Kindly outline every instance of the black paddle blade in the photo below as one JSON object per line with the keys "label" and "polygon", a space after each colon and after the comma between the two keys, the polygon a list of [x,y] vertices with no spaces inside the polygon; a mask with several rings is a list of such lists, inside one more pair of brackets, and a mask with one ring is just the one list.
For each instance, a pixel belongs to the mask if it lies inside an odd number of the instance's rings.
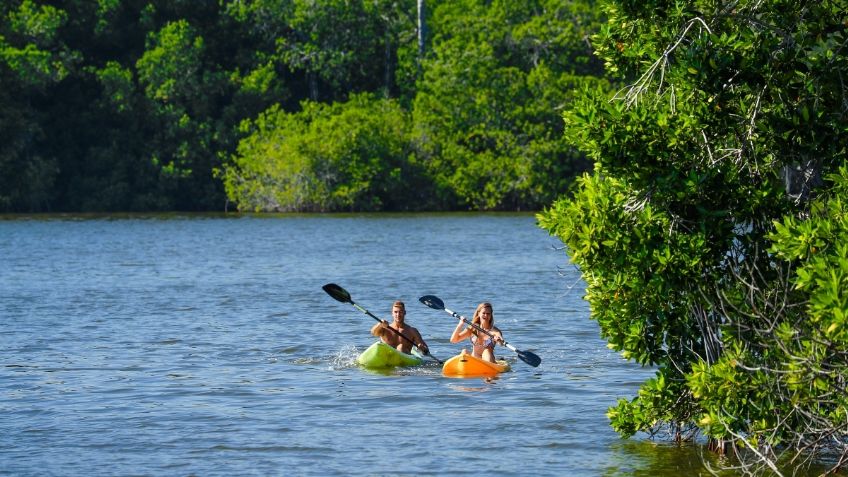
{"label": "black paddle blade", "polygon": [[349,293],[340,286],[333,283],[330,283],[323,286],[323,290],[327,293],[333,298],[340,302],[347,303],[352,303],[351,298]]}
{"label": "black paddle blade", "polygon": [[529,365],[533,367],[538,367],[541,362],[541,358],[537,355],[531,352],[527,351],[522,351],[518,350],[517,354],[520,359]]}
{"label": "black paddle blade", "polygon": [[423,304],[431,308],[439,310],[443,310],[445,309],[443,301],[437,297],[433,295],[426,295],[419,298],[419,301]]}

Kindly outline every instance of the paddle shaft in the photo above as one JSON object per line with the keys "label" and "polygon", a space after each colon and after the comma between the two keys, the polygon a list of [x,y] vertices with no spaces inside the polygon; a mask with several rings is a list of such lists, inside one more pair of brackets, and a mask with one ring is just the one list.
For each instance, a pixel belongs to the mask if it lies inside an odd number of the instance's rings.
{"label": "paddle shaft", "polygon": [[[517,354],[520,359],[532,367],[538,367],[542,359],[532,352],[519,350],[501,338],[500,339],[502,344],[509,349]],[[447,312],[456,318],[460,319],[477,330],[482,332],[494,339],[496,337],[486,330],[472,322],[470,322],[464,317],[446,308],[441,307]]]}
{"label": "paddle shaft", "polygon": [[[482,332],[492,338],[496,338],[493,334],[478,325],[475,324],[463,316],[447,308],[443,310],[450,314],[454,317],[459,319],[470,326],[471,326],[477,330]],[[517,349],[501,338],[497,338],[500,339],[503,345],[514,352],[519,353]]]}
{"label": "paddle shaft", "polygon": [[[333,298],[338,301],[344,303],[349,303],[362,312],[382,323],[383,320],[372,314],[371,312],[355,303],[348,292],[340,286],[334,283],[328,283],[323,286],[322,289]],[[427,351],[424,351],[411,340],[399,331],[389,326],[388,328],[402,338],[406,340],[425,355],[433,359],[440,364],[444,363]]]}
{"label": "paddle shaft", "polygon": [[504,346],[516,353],[521,360],[533,367],[538,367],[541,362],[541,358],[532,352],[519,350],[508,343],[501,337],[497,338],[489,332],[481,327],[469,321],[464,317],[455,312],[446,308],[443,301],[435,295],[427,295],[419,298],[419,301],[426,306],[435,309],[444,311],[479,331],[484,333],[494,339],[499,339]]}

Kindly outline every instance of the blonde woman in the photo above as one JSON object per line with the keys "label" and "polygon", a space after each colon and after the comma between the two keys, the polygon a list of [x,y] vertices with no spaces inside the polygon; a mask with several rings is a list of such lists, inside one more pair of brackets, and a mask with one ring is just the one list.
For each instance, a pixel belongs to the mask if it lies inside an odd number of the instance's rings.
{"label": "blonde woman", "polygon": [[450,338],[451,343],[457,343],[469,338],[472,345],[472,355],[492,363],[496,362],[494,351],[495,344],[504,344],[502,333],[498,328],[494,326],[494,321],[492,305],[488,301],[478,305],[473,316],[472,324],[477,326],[494,336],[492,337],[480,332],[472,326],[468,326],[461,330],[463,322],[461,318]]}

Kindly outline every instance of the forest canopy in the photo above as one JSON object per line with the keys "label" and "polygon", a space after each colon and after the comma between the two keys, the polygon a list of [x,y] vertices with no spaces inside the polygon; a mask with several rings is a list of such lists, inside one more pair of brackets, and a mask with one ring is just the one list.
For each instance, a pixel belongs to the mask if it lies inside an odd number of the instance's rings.
{"label": "forest canopy", "polygon": [[605,86],[602,63],[595,59],[588,38],[602,25],[593,1],[410,1],[264,0],[201,2],[182,0],[41,1],[25,0],[2,3],[0,18],[0,212],[210,210],[287,211],[474,210],[538,210],[566,191],[573,178],[591,166],[582,153],[564,141],[561,113],[584,82]]}

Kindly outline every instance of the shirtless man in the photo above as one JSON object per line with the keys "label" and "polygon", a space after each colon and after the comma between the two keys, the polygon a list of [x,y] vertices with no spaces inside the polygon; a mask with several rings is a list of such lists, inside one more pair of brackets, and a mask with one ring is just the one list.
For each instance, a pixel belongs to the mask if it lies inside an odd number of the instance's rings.
{"label": "shirtless man", "polygon": [[[405,304],[401,301],[397,301],[393,303],[392,311],[393,321],[390,325],[385,319],[371,327],[371,334],[379,338],[388,345],[394,347],[402,352],[409,354],[412,349],[412,341],[425,355],[429,353],[428,347],[417,329],[411,326],[405,324]],[[388,328],[390,328],[404,335],[408,340],[404,339]]]}

